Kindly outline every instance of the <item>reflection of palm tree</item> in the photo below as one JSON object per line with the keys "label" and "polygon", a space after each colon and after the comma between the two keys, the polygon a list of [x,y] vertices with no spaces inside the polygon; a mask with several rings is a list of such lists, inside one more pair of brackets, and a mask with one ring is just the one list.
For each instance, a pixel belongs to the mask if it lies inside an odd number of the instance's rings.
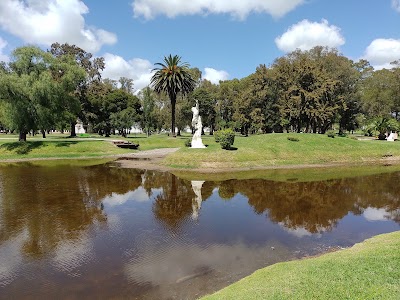
{"label": "reflection of palm tree", "polygon": [[171,104],[171,131],[173,136],[175,136],[175,109],[176,101],[178,93],[186,94],[190,92],[194,89],[195,85],[195,81],[192,77],[189,71],[189,63],[181,63],[181,57],[169,55],[168,57],[164,57],[164,63],[156,63],[159,67],[154,69],[155,73],[151,79],[151,84],[157,93],[164,92],[168,94]]}
{"label": "reflection of palm tree", "polygon": [[182,223],[192,212],[192,200],[194,197],[194,193],[189,182],[176,178],[175,175],[167,173],[158,173],[163,174],[162,187],[163,192],[157,196],[153,205],[153,211],[156,219],[167,225],[169,229],[175,230],[179,228]]}

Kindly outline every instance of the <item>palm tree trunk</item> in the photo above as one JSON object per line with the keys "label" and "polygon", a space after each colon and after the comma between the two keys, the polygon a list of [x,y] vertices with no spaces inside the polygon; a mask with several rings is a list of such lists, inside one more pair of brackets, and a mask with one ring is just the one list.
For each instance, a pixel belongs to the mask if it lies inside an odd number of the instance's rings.
{"label": "palm tree trunk", "polygon": [[173,137],[176,137],[175,126],[175,109],[176,101],[176,97],[174,98],[171,97],[171,107],[172,113],[171,118],[172,116],[171,124],[172,122],[171,127],[171,133]]}

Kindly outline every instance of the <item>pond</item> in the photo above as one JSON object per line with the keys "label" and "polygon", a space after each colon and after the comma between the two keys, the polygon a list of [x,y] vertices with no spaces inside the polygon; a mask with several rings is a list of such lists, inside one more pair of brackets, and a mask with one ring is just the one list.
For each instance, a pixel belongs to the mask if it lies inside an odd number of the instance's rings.
{"label": "pond", "polygon": [[119,168],[113,163],[91,166],[58,165],[41,166],[25,163],[0,166],[0,296],[8,299],[39,298],[65,298],[72,299],[95,298],[168,299],[192,299],[217,290],[265,266],[282,261],[290,260],[350,246],[374,235],[399,230],[400,218],[400,172],[331,180],[304,182],[295,178],[286,182],[257,179],[214,181],[189,181],[165,172]]}

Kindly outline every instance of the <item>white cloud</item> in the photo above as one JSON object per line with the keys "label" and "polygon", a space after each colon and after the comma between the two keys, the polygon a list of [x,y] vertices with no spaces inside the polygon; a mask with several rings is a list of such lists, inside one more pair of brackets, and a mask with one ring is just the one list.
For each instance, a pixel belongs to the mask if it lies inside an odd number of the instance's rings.
{"label": "white cloud", "polygon": [[293,25],[281,36],[275,39],[276,44],[279,49],[285,52],[290,52],[297,49],[304,50],[309,50],[316,46],[327,46],[333,48],[339,47],[345,43],[345,39],[340,32],[340,28],[333,25],[329,25],[328,21],[323,19],[321,23],[315,22],[311,22],[306,19],[298,23]]}
{"label": "white cloud", "polygon": [[122,194],[112,193],[111,196],[108,196],[104,198],[103,203],[110,206],[115,206],[122,205],[129,201],[144,202],[150,201],[151,200],[162,193],[162,189],[151,189],[151,194],[149,197],[146,190],[142,187],[140,187],[136,189],[137,190],[126,192],[128,193]]}
{"label": "white cloud", "polygon": [[149,85],[152,74],[153,65],[147,60],[139,58],[135,58],[127,61],[120,56],[108,53],[103,56],[105,60],[105,69],[102,74],[102,77],[117,80],[121,77],[126,77],[134,80],[134,86],[135,90],[139,90]]}
{"label": "white cloud", "polygon": [[89,9],[82,1],[78,0],[0,0],[0,27],[6,31],[21,38],[28,43],[42,44],[48,46],[55,42],[74,44],[90,52],[96,52],[105,44],[114,44],[118,40],[115,34],[95,27],[86,25],[83,15],[88,13]]}
{"label": "white cloud", "polygon": [[58,244],[53,257],[52,258],[52,265],[58,270],[62,272],[67,272],[71,274],[78,272],[79,267],[91,261],[94,257],[93,252],[93,241],[87,236],[85,235],[80,237],[76,240],[61,240]]}
{"label": "white cloud", "polygon": [[375,69],[392,68],[390,64],[392,62],[400,59],[400,40],[392,39],[374,39],[371,43],[367,48],[363,57],[370,62]]}
{"label": "white cloud", "polygon": [[387,221],[390,219],[390,215],[386,210],[382,208],[380,209],[370,207],[366,209],[365,209],[363,213],[364,218],[368,220],[369,221]]}
{"label": "white cloud", "polygon": [[229,14],[236,18],[244,20],[250,13],[267,13],[277,18],[283,16],[305,2],[305,0],[252,0],[248,1],[238,0],[193,0],[189,1],[185,0],[134,0],[132,4],[135,17],[142,17],[146,19],[152,19],[159,15],[165,15],[170,18],[173,18],[179,15],[194,15],[198,14],[202,15],[213,14]]}
{"label": "white cloud", "polygon": [[[141,89],[149,85],[151,78],[153,74],[152,70],[154,66],[150,61],[143,59],[139,58],[135,58],[130,60],[126,60],[122,57],[111,53],[107,53],[103,55],[105,62],[105,68],[102,74],[102,78],[109,78],[117,81],[121,77],[125,77],[133,79],[134,83],[134,88],[136,91]],[[229,74],[225,71],[206,67],[203,73],[203,78],[206,79],[215,84],[218,84],[220,80],[226,80],[229,78]]]}
{"label": "white cloud", "polygon": [[3,61],[3,62],[7,62],[9,61],[9,57],[3,53],[4,49],[8,44],[7,41],[6,41],[0,37],[0,62]]}
{"label": "white cloud", "polygon": [[219,81],[228,80],[229,76],[229,75],[226,71],[222,70],[214,70],[216,69],[206,67],[204,70],[204,73],[203,78],[206,79],[214,84],[219,84]]}
{"label": "white cloud", "polygon": [[392,5],[393,9],[394,9],[399,12],[400,12],[400,0],[392,0]]}

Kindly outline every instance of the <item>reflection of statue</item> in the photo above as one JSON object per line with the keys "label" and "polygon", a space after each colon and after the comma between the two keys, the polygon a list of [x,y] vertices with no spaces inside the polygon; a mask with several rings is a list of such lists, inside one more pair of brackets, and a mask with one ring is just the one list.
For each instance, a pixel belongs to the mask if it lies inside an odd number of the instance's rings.
{"label": "reflection of statue", "polygon": [[192,188],[195,194],[195,197],[192,201],[192,207],[193,211],[192,216],[193,219],[197,221],[198,217],[202,202],[202,197],[201,190],[202,186],[205,181],[191,181]]}
{"label": "reflection of statue", "polygon": [[202,124],[201,117],[199,114],[199,104],[197,99],[196,102],[196,106],[192,107],[193,116],[192,121],[192,127],[194,128],[195,132],[192,138],[191,147],[194,148],[205,148],[204,144],[202,142],[201,136],[202,128]]}

